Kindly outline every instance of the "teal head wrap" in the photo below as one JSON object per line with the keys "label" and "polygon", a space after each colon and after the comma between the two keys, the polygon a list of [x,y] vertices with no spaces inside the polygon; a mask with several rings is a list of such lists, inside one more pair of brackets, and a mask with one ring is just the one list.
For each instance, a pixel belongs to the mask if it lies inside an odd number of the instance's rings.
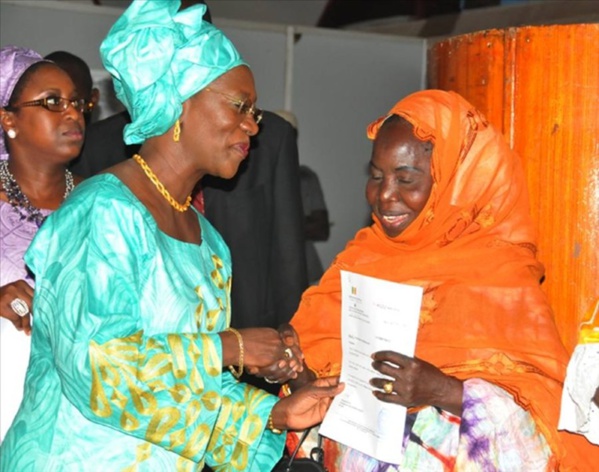
{"label": "teal head wrap", "polygon": [[134,0],[130,6],[112,27],[100,47],[100,54],[105,67],[112,74],[116,95],[130,113],[132,123],[126,126],[123,137],[127,144],[140,143],[153,136],[161,135],[171,128],[182,112],[182,103],[220,76],[235,67],[245,64],[229,39],[217,28],[202,19],[207,6],[199,4],[179,12],[180,0]]}

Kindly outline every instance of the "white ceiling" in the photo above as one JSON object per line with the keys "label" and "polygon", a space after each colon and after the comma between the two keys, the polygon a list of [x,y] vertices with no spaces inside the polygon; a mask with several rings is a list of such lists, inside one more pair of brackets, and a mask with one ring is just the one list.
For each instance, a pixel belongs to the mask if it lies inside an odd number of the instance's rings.
{"label": "white ceiling", "polygon": [[[221,18],[266,23],[277,23],[307,26],[315,26],[328,0],[206,0],[213,18],[217,19]],[[126,8],[132,0],[99,0],[102,6]],[[93,0],[61,0],[86,4],[93,5]]]}

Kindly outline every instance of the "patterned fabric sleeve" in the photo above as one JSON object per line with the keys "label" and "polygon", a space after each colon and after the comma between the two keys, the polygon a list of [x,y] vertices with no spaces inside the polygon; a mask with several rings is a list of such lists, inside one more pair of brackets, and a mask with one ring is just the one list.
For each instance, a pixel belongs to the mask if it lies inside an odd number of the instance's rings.
{"label": "patterned fabric sleeve", "polygon": [[[225,328],[228,321],[223,309],[207,310],[208,328],[194,329],[194,323],[185,323],[186,317],[199,317],[176,289],[162,306],[170,308],[166,312],[146,313],[149,304],[143,304],[144,297],[159,298],[168,290],[156,273],[169,271],[157,265],[155,239],[148,227],[148,217],[126,202],[123,206],[118,195],[103,200],[97,199],[88,216],[80,215],[87,210],[76,205],[65,206],[59,220],[49,219],[38,235],[26,258],[36,273],[38,284],[35,301],[36,326],[45,331],[59,375],[63,393],[87,419],[156,445],[198,463],[206,459],[211,466],[232,463],[226,470],[266,470],[282,452],[284,438],[265,431],[266,420],[277,398],[235,381],[229,373],[222,374],[221,343],[217,332]],[[156,327],[156,317],[183,319],[179,329],[162,333]],[[211,277],[217,281],[223,264],[215,264]],[[265,462],[256,453],[257,449],[267,450]],[[202,292],[198,287],[197,294],[189,290],[197,298]]]}
{"label": "patterned fabric sleeve", "polygon": [[84,415],[94,422],[101,422],[198,462],[204,459],[216,470],[264,470],[265,465],[253,460],[259,447],[266,448],[268,463],[281,454],[283,438],[266,431],[266,420],[276,401],[275,397],[259,389],[237,382],[230,373],[220,374],[220,343],[216,341],[219,336],[197,335],[169,335],[144,338],[142,331],[127,338],[114,339],[100,346],[91,341],[90,354],[91,380],[91,396],[85,395],[77,376],[71,386],[81,394],[71,396]]}

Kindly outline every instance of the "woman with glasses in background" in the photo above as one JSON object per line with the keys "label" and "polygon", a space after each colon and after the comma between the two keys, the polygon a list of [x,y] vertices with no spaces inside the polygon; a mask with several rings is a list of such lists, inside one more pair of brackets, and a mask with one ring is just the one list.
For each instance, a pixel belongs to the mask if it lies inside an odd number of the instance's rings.
{"label": "woman with glasses in background", "polygon": [[83,144],[85,124],[82,114],[86,102],[78,96],[74,84],[66,73],[56,65],[44,59],[33,50],[7,45],[0,50],[0,121],[2,128],[0,136],[0,301],[0,440],[2,440],[16,413],[21,399],[30,346],[31,314],[34,281],[23,260],[23,256],[34,236],[48,215],[60,205],[81,179],[71,174],[66,165],[79,154]]}
{"label": "woman with glasses in background", "polygon": [[283,453],[286,429],[301,429],[320,422],[333,396],[341,390],[336,380],[311,383],[284,399],[237,381],[246,366],[265,377],[272,362],[293,378],[301,368],[299,349],[285,344],[277,331],[270,328],[229,329],[232,268],[229,251],[220,235],[190,203],[195,184],[206,174],[232,179],[249,150],[251,136],[257,134],[261,112],[255,107],[256,93],[251,71],[222,32],[201,19],[206,7],[201,4],[178,12],[179,1],[146,0],[133,2],[111,29],[99,50],[104,64],[113,77],[116,93],[133,118],[123,133],[126,144],[142,143],[138,154],[85,181],[48,221],[37,235],[25,257],[36,276],[35,313],[31,359],[26,380],[24,400],[1,448],[2,470],[105,470],[201,470],[204,463],[216,470],[270,471]]}

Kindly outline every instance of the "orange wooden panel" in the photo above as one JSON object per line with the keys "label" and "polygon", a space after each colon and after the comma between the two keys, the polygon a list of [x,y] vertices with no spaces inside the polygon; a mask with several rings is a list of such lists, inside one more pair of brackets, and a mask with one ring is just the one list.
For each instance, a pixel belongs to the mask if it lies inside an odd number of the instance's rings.
{"label": "orange wooden panel", "polygon": [[543,286],[554,309],[559,330],[568,349],[572,349],[576,343],[578,324],[599,296],[599,24],[577,24],[553,26],[512,28],[479,32],[448,39],[433,46],[429,51],[428,87],[457,91],[486,113],[488,119],[502,130],[510,143],[523,159],[529,187],[532,216],[539,228],[539,257],[546,267],[546,279]]}
{"label": "orange wooden panel", "polygon": [[429,50],[428,56],[428,88],[441,88],[447,90],[454,90],[466,96],[462,90],[468,90],[467,99],[479,109],[486,111],[487,117],[494,125],[503,131],[503,104],[505,100],[504,95],[506,91],[503,69],[505,51],[504,30],[490,30],[481,33],[481,38],[470,35],[459,36],[439,43],[436,48]]}

